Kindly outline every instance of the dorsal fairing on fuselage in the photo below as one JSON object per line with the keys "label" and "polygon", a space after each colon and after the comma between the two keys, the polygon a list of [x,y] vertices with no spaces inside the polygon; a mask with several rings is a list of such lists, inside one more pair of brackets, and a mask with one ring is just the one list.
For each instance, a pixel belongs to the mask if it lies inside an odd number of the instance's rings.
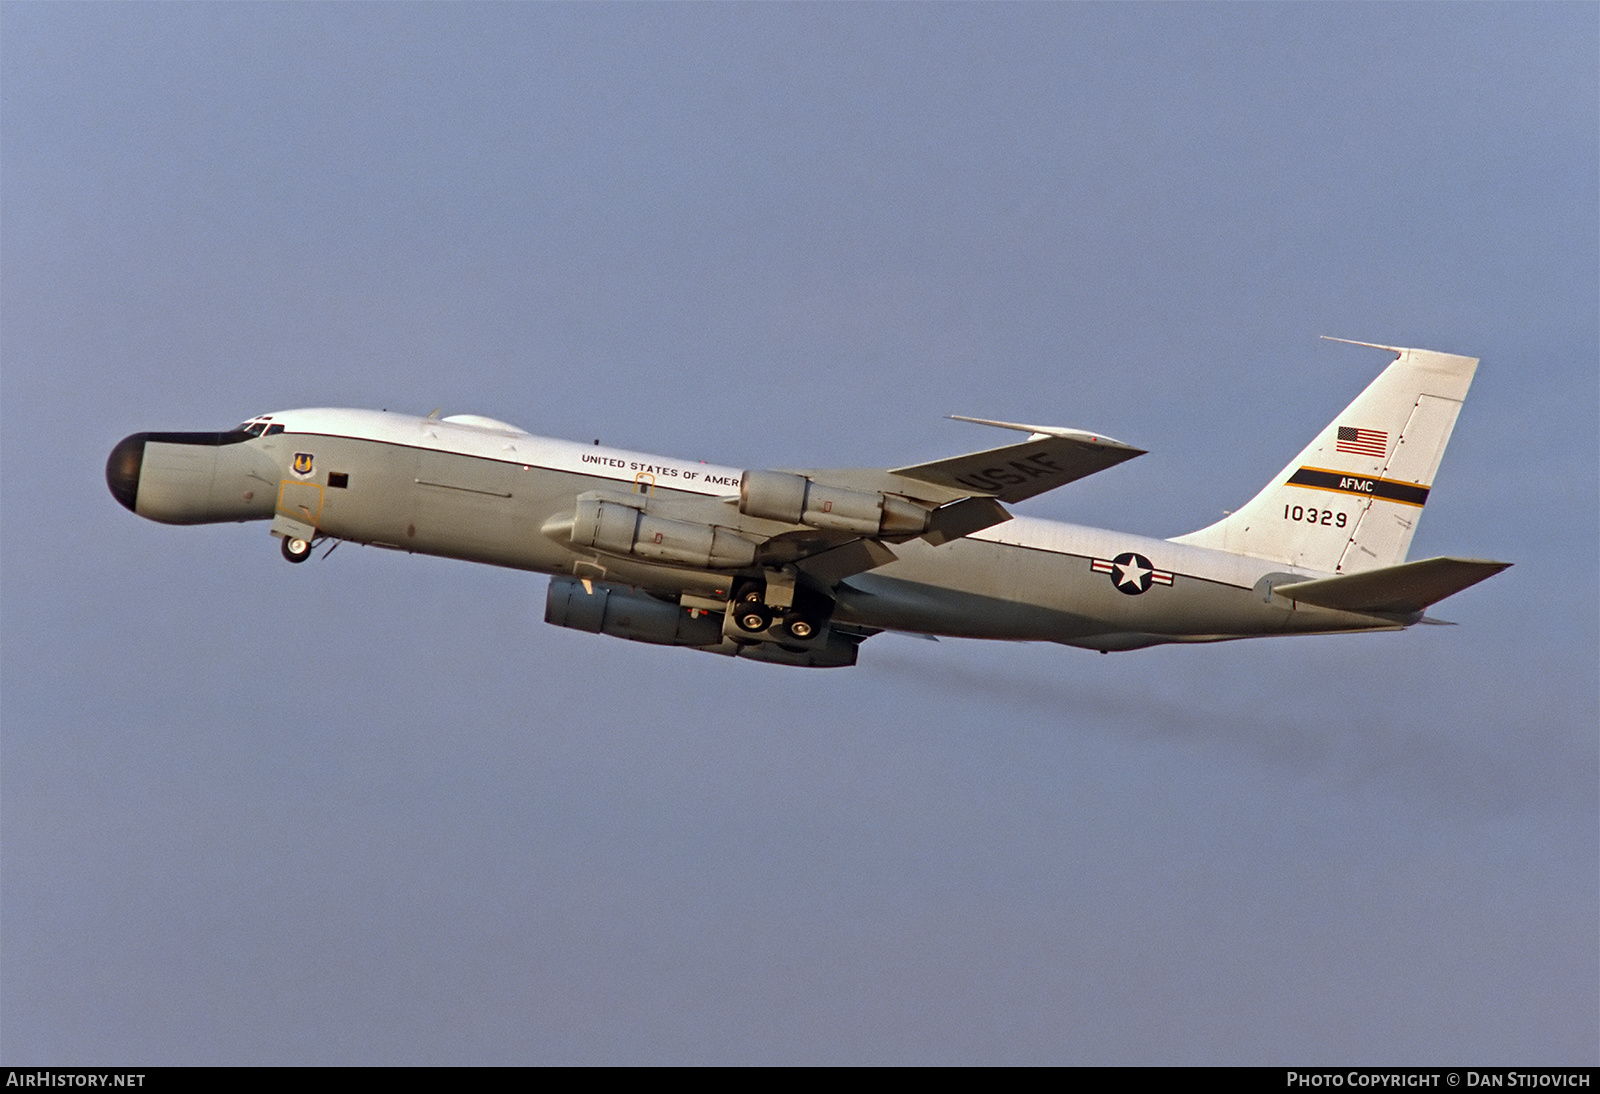
{"label": "dorsal fairing on fuselage", "polygon": [[505,422],[485,416],[473,414],[456,414],[443,417],[439,420],[450,424],[516,435],[528,436],[527,431]]}

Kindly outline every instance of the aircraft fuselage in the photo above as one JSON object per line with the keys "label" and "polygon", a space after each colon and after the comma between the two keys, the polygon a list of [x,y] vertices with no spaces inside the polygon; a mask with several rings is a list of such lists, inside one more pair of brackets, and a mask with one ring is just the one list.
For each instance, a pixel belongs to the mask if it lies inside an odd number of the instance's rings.
{"label": "aircraft fuselage", "polygon": [[[214,434],[134,434],[115,449],[106,473],[113,493],[130,509],[153,520],[179,524],[272,519],[275,533],[305,542],[324,538],[544,573],[595,585],[626,587],[707,611],[732,597],[742,581],[764,574],[760,565],[698,566],[575,546],[570,524],[576,497],[632,498],[638,512],[667,514],[676,525],[715,527],[757,542],[790,531],[793,525],[744,515],[736,504],[743,471],[712,464],[539,438],[486,419],[443,420],[372,411],[315,409],[274,413],[263,430]],[[937,545],[915,537],[894,542],[892,561],[842,578],[828,592],[827,624],[858,636],[886,629],[958,637],[1055,642],[1102,650],[1291,633],[1395,629],[1416,621],[1422,613],[1349,612],[1297,603],[1273,592],[1272,585],[1325,572],[1165,540],[1021,517]]]}

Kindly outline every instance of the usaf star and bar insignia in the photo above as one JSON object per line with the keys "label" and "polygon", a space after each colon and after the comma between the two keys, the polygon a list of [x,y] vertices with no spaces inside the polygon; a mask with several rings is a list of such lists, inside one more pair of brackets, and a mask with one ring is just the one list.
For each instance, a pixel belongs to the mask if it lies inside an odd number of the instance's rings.
{"label": "usaf star and bar insignia", "polygon": [[1153,584],[1171,586],[1174,581],[1173,573],[1154,568],[1149,559],[1138,553],[1126,552],[1111,560],[1095,559],[1091,561],[1092,572],[1109,574],[1113,585],[1126,595],[1138,595],[1149,590]]}

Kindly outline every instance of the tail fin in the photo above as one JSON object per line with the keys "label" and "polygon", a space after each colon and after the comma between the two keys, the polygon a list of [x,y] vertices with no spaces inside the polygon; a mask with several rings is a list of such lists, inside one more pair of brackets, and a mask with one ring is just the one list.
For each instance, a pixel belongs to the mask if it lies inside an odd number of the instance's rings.
{"label": "tail fin", "polygon": [[1266,487],[1246,505],[1219,522],[1173,540],[1325,572],[1358,573],[1403,562],[1459,410],[1478,364],[1476,359],[1417,349],[1377,346],[1400,355]]}

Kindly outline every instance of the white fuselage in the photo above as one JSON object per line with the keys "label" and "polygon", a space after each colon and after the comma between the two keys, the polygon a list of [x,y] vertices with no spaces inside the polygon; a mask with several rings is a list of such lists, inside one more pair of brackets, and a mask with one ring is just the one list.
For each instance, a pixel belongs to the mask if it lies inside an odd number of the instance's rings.
{"label": "white fuselage", "polygon": [[[741,469],[536,437],[488,418],[435,419],[361,410],[308,409],[264,416],[270,430],[244,440],[205,447],[148,433],[133,506],[140,515],[175,523],[268,518],[313,530],[316,536],[628,586],[666,597],[726,598],[741,572],[689,567],[575,547],[549,528],[585,493],[645,495],[647,508],[758,539],[782,533],[787,526],[742,515],[736,505]],[[979,638],[1052,641],[1104,650],[1277,634],[1397,628],[1415,620],[1298,605],[1270,591],[1276,578],[1319,576],[1316,572],[1207,548],[1069,524],[1020,517],[938,546],[916,539],[893,544],[894,560],[845,578],[833,590],[832,621],[867,632],[888,629]]]}

